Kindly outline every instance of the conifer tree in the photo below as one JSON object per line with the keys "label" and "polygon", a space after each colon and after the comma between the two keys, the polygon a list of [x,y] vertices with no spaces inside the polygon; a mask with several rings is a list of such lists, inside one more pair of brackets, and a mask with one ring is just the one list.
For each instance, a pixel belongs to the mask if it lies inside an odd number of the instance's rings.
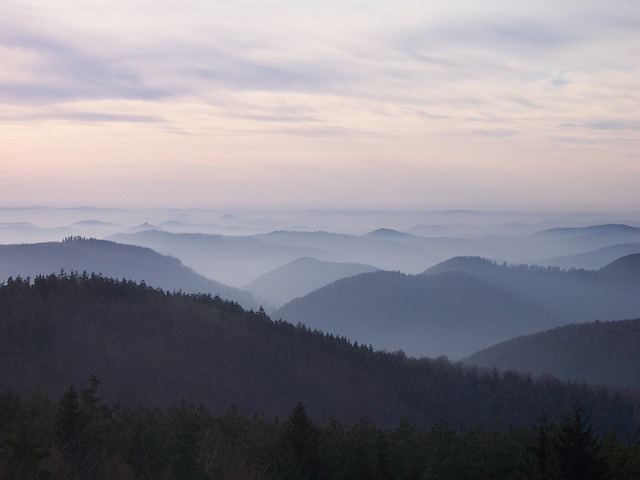
{"label": "conifer tree", "polygon": [[595,480],[603,478],[608,469],[600,454],[601,442],[594,436],[592,425],[586,421],[583,407],[578,404],[573,409],[571,414],[565,418],[558,431],[556,441],[556,449],[558,455],[560,478],[564,480]]}

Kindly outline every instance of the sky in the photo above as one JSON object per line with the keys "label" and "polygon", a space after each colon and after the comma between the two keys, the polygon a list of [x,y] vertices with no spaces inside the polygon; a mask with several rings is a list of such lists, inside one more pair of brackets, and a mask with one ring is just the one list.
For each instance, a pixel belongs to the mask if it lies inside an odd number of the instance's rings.
{"label": "sky", "polygon": [[434,1],[280,0],[2,0],[0,12],[0,205],[217,207],[221,206],[482,208],[640,210],[640,2],[633,0]]}

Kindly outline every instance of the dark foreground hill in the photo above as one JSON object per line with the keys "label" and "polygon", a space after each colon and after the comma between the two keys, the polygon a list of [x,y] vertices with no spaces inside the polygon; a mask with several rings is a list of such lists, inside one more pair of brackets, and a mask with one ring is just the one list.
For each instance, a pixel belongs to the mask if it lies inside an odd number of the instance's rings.
{"label": "dark foreground hill", "polygon": [[401,349],[410,355],[435,357],[445,355],[451,358],[462,358],[480,349],[522,334],[531,333],[557,325],[557,320],[540,307],[470,274],[459,272],[447,272],[434,276],[406,275],[398,272],[378,271],[343,279],[290,302],[274,312],[273,316],[293,323],[300,322],[310,327],[346,336],[376,347],[391,350]]}
{"label": "dark foreground hill", "polygon": [[149,248],[121,244],[109,241],[76,237],[70,237],[61,242],[53,242],[30,244],[0,245],[0,278],[5,279],[11,276],[32,277],[65,271],[94,272],[113,278],[126,278],[139,282],[144,281],[149,285],[171,291],[180,290],[190,293],[207,293],[238,302],[246,308],[258,308],[257,303],[253,296],[248,292],[222,284],[199,275],[189,268],[185,267],[178,259],[160,254]]}
{"label": "dark foreground hill", "polygon": [[465,363],[483,367],[526,372],[535,375],[551,375],[564,379],[611,386],[622,386],[640,389],[640,319],[609,322],[593,322],[581,324],[574,324],[514,339],[491,347],[476,353],[466,359]]}
{"label": "dark foreground hill", "polygon": [[246,312],[236,304],[205,295],[170,294],[131,282],[113,280],[93,275],[52,275],[31,281],[11,280],[0,286],[0,385],[25,393],[38,385],[42,392],[58,397],[69,385],[77,385],[94,373],[102,380],[101,394],[106,402],[120,401],[128,405],[165,406],[183,400],[208,407],[213,414],[220,414],[233,404],[242,412],[284,417],[299,400],[314,417],[331,416],[350,422],[366,415],[379,425],[396,425],[401,417],[421,425],[448,422],[463,430],[477,424],[493,428],[510,425],[531,426],[542,409],[551,419],[568,411],[577,400],[589,411],[597,428],[611,428],[623,435],[633,429],[633,407],[616,394],[548,379],[537,381],[516,374],[480,373],[443,360],[411,359],[401,354],[380,353],[345,340],[281,322],[273,322],[262,312]]}

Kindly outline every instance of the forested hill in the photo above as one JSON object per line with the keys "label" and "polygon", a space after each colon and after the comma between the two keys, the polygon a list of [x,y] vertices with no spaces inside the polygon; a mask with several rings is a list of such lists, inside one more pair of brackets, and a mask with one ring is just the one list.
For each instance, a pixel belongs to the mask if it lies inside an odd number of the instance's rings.
{"label": "forested hill", "polygon": [[128,405],[169,405],[183,400],[208,407],[213,414],[220,414],[233,404],[242,412],[284,417],[299,400],[316,419],[329,415],[348,422],[366,416],[379,425],[396,425],[401,417],[421,425],[447,422],[463,430],[478,424],[492,428],[513,425],[531,426],[543,409],[551,419],[566,413],[578,400],[589,413],[597,429],[610,428],[623,435],[634,429],[634,408],[617,394],[549,379],[535,381],[515,374],[481,373],[443,360],[416,360],[399,353],[383,353],[299,326],[272,321],[262,312],[247,312],[236,304],[206,295],[170,294],[128,281],[118,281],[94,275],[64,275],[37,277],[31,281],[10,279],[0,286],[0,385],[25,393],[37,386],[45,393],[57,397],[70,385],[82,383],[93,373],[102,380],[101,395],[108,402],[121,401]]}
{"label": "forested hill", "polygon": [[489,368],[507,369],[539,375],[552,375],[560,378],[612,386],[625,386],[640,390],[640,319],[619,321],[574,324],[510,340],[476,353],[464,361],[467,363]]}
{"label": "forested hill", "polygon": [[138,282],[143,281],[150,285],[167,290],[180,290],[191,293],[208,293],[241,303],[246,308],[258,308],[258,303],[249,292],[225,285],[200,275],[185,266],[176,258],[160,254],[151,249],[132,245],[126,245],[109,241],[76,237],[68,237],[64,241],[28,244],[0,245],[0,278],[5,279],[11,276],[32,277],[65,271],[94,272],[115,278],[127,278]]}
{"label": "forested hill", "polygon": [[423,274],[428,276],[441,274],[445,272],[463,272],[471,274],[486,281],[544,309],[558,320],[557,326],[564,324],[585,322],[596,320],[618,320],[640,316],[640,261],[640,255],[627,255],[598,270],[562,270],[556,267],[541,267],[533,265],[514,265],[502,264],[479,257],[455,257],[426,270]]}
{"label": "forested hill", "polygon": [[599,270],[601,275],[609,276],[617,279],[621,282],[628,283],[633,285],[640,286],[640,254],[631,254],[619,258]]}
{"label": "forested hill", "polygon": [[444,355],[450,358],[461,359],[481,349],[522,334],[531,333],[556,326],[558,322],[539,305],[526,301],[502,288],[497,287],[473,275],[461,272],[447,272],[437,275],[406,275],[399,272],[377,271],[342,279],[292,301],[272,313],[275,317],[342,335],[389,350],[403,349],[412,355],[434,357]]}
{"label": "forested hill", "polygon": [[281,306],[295,298],[302,296],[341,278],[345,278],[365,272],[370,272],[378,269],[369,265],[348,263],[327,262],[308,257],[303,257],[290,262],[262,275],[253,281],[243,286],[243,289],[253,293],[257,298],[266,299],[269,304]]}

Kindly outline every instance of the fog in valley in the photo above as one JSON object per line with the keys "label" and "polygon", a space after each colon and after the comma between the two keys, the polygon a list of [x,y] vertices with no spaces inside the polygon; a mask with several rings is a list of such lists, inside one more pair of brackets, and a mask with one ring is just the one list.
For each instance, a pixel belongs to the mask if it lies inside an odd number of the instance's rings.
{"label": "fog in valley", "polygon": [[461,358],[511,338],[573,323],[634,318],[640,316],[640,287],[636,255],[640,253],[640,215],[632,213],[575,213],[464,211],[282,210],[126,209],[26,207],[0,209],[0,274],[2,279],[54,274],[62,271],[94,273],[117,279],[127,278],[169,291],[209,293],[236,302],[248,309],[262,308],[273,317],[389,351],[401,350],[412,356]]}
{"label": "fog in valley", "polygon": [[640,83],[638,2],[529,1],[437,2],[150,0],[79,1],[1,0],[0,11],[0,479],[133,480],[237,480],[576,479],[640,479]]}

